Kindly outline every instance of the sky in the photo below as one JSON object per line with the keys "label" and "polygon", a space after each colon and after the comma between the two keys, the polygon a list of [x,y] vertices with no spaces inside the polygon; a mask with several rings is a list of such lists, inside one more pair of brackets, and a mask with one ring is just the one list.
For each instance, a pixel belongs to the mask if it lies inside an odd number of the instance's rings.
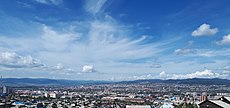
{"label": "sky", "polygon": [[102,80],[115,81],[145,79],[175,79],[198,78],[219,78],[230,79],[230,26],[229,22],[230,18],[230,0],[130,0],[2,0],[0,3],[0,74],[5,78],[42,78],[59,79],[82,80]]}

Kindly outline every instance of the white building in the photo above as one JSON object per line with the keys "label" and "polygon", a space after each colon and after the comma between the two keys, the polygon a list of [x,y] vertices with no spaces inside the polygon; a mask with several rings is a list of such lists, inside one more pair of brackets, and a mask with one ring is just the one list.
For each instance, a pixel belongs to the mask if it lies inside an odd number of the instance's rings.
{"label": "white building", "polygon": [[147,105],[127,105],[126,108],[151,108],[151,106]]}
{"label": "white building", "polygon": [[175,107],[171,104],[173,103],[164,103],[164,104],[159,107],[162,108],[173,108]]}
{"label": "white building", "polygon": [[57,94],[53,92],[48,95],[52,98],[56,98],[57,96]]}

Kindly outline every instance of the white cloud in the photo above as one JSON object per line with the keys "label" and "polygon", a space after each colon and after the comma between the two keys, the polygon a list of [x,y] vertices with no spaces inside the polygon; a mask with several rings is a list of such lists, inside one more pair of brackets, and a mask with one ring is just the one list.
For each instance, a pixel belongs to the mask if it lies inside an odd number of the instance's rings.
{"label": "white cloud", "polygon": [[43,67],[44,65],[40,60],[33,58],[30,56],[21,56],[17,54],[14,52],[4,52],[0,53],[0,64],[2,67],[13,68],[30,68]]}
{"label": "white cloud", "polygon": [[218,44],[223,45],[230,45],[230,34],[227,35],[222,37],[224,38],[220,41],[216,43]]}
{"label": "white cloud", "polygon": [[186,74],[169,74],[164,71],[160,72],[159,77],[159,78],[164,79],[181,79],[196,78],[226,78],[230,75],[228,72],[227,74],[225,70],[220,72],[213,72],[215,71],[208,69],[204,69],[206,70],[198,71]]}
{"label": "white cloud", "polygon": [[165,77],[166,75],[165,71],[161,71],[163,72],[160,72],[159,76],[160,74],[160,77]]}
{"label": "white cloud", "polygon": [[101,12],[104,4],[105,4],[107,0],[86,0],[85,8],[86,10],[87,11],[93,14],[96,14]]}
{"label": "white cloud", "polygon": [[154,77],[150,74],[145,74],[147,75],[138,75],[140,76],[135,75],[131,77],[125,78],[120,77],[117,79],[113,79],[116,80],[137,80],[148,79],[152,79]]}
{"label": "white cloud", "polygon": [[213,72],[212,70],[206,69],[202,71],[197,71],[193,73],[187,74],[173,74],[172,79],[180,79],[195,78],[219,78],[221,75],[218,73]]}
{"label": "white cloud", "polygon": [[53,74],[56,74],[69,75],[79,74],[81,72],[78,72],[75,70],[71,68],[69,68],[65,66],[61,63],[56,64],[58,65],[52,66],[51,66],[44,68],[44,70]]}
{"label": "white cloud", "polygon": [[62,63],[58,63],[58,64],[52,67],[50,67],[54,70],[63,70],[65,68],[63,64]]}
{"label": "white cloud", "polygon": [[199,28],[198,27],[196,31],[195,29],[192,33],[192,36],[196,37],[201,36],[210,36],[214,35],[218,32],[218,28],[210,28],[210,25],[208,24],[204,24],[206,23],[202,24]]}
{"label": "white cloud", "polygon": [[67,68],[62,64],[60,63],[54,66],[48,66],[40,61],[41,60],[31,57],[30,55],[26,56],[22,56],[14,52],[1,52],[0,55],[0,70],[8,70],[15,71],[20,69],[20,70],[24,72],[30,70],[28,71],[40,72],[38,71],[43,71],[51,73],[60,74],[74,74],[78,73],[73,69],[69,68]]}
{"label": "white cloud", "polygon": [[86,65],[82,67],[82,72],[91,73],[91,72],[95,72],[94,66],[92,65]]}
{"label": "white cloud", "polygon": [[163,71],[159,73],[159,78],[164,79],[169,79],[167,78],[171,77],[171,75],[166,73],[167,72]]}
{"label": "white cloud", "polygon": [[46,4],[59,5],[64,1],[61,0],[34,0],[39,3]]}

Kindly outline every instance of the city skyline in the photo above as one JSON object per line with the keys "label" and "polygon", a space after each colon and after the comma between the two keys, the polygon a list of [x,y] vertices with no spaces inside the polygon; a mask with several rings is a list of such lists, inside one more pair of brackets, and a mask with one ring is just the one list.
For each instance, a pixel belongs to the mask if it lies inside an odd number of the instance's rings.
{"label": "city skyline", "polygon": [[80,1],[70,0],[66,1],[62,0],[14,0],[10,1],[1,1],[0,6],[0,73],[4,78],[18,77],[23,78],[43,78],[62,79],[85,80],[115,80],[158,79],[175,79],[198,78],[222,78],[229,79],[230,73],[230,52],[229,48],[230,42],[230,33],[228,21],[230,17],[230,7],[228,7],[230,1],[226,0],[214,0],[210,1],[206,0],[201,1],[197,0],[189,1],[178,0],[174,1],[166,0],[148,0],[144,1],[118,0],[78,0]]}

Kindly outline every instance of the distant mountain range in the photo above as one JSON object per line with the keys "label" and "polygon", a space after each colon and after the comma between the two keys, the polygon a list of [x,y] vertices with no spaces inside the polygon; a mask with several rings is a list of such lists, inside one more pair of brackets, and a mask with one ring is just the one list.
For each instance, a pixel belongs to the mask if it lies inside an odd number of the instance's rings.
{"label": "distant mountain range", "polygon": [[5,78],[3,79],[2,80],[3,84],[7,86],[74,86],[83,85],[102,84],[111,84],[115,83],[118,84],[129,84],[148,83],[162,83],[181,84],[194,84],[211,85],[211,84],[218,85],[230,85],[230,80],[226,79],[221,79],[215,78],[211,79],[203,78],[183,79],[170,79],[166,80],[156,79],[146,79],[142,80],[126,81],[115,82],[109,81],[100,81],[86,80],[88,81],[82,80],[67,80],[53,79],[39,78],[33,79],[35,78]]}
{"label": "distant mountain range", "polygon": [[213,84],[214,85],[230,85],[230,80],[226,79],[212,78],[213,79],[209,78],[194,78],[190,79],[170,79],[166,80],[156,79],[146,79],[142,80],[126,81],[119,82],[122,83],[132,84],[137,83],[164,83],[179,84],[194,84],[209,85]]}
{"label": "distant mountain range", "polygon": [[3,78],[2,81],[4,85],[9,86],[73,86],[84,85],[101,84],[106,84],[111,83],[113,82],[107,81],[101,81],[85,80],[71,80],[55,79],[38,78]]}

